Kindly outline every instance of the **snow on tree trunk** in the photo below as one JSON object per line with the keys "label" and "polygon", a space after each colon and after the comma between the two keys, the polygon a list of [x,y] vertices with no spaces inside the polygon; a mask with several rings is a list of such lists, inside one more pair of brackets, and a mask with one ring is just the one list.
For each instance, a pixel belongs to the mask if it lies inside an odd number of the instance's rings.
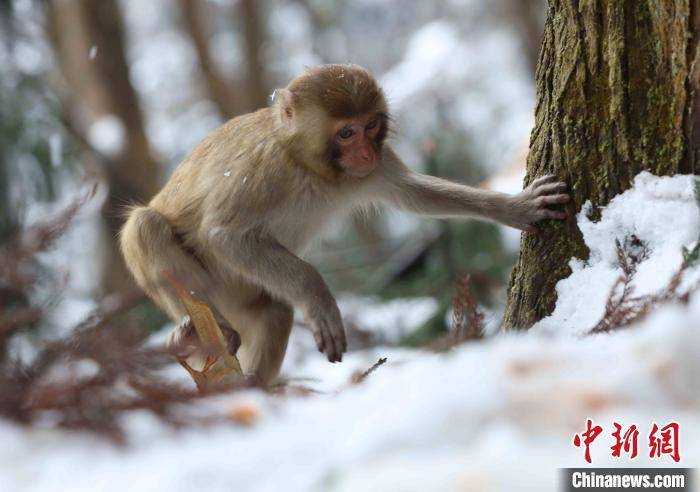
{"label": "snow on tree trunk", "polygon": [[568,207],[570,218],[564,222],[549,221],[539,226],[537,233],[523,233],[519,259],[511,275],[505,322],[506,329],[526,328],[552,312],[556,301],[555,284],[570,273],[568,262],[571,257],[587,258],[588,253],[576,224],[575,215],[586,200],[592,200],[594,213],[616,195],[630,187],[634,176],[644,169],[659,175],[696,172],[700,167],[700,99],[696,94],[700,79],[700,1],[694,0],[550,0],[544,36],[536,76],[537,85],[536,122],[531,137],[527,166],[526,184],[542,174],[556,174],[569,185],[572,200]]}

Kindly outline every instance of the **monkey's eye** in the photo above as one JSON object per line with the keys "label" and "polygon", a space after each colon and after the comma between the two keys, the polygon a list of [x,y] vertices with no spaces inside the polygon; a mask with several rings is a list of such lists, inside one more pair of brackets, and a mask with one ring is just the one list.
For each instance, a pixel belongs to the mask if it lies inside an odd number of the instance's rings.
{"label": "monkey's eye", "polygon": [[339,133],[338,132],[339,137],[343,139],[347,139],[353,136],[355,132],[351,129],[351,128],[348,127],[341,129]]}
{"label": "monkey's eye", "polygon": [[378,119],[374,118],[376,119],[372,119],[366,126],[365,129],[367,130],[371,130],[375,128],[376,127],[378,123]]}

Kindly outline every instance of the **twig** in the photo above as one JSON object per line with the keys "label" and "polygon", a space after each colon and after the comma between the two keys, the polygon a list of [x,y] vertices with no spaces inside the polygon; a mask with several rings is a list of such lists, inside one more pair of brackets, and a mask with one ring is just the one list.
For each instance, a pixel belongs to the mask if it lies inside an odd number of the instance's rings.
{"label": "twig", "polygon": [[[615,282],[608,297],[604,314],[600,321],[590,330],[590,334],[609,332],[627,327],[645,318],[653,309],[658,304],[670,302],[688,303],[691,293],[700,287],[700,281],[683,292],[679,292],[684,270],[691,264],[687,259],[683,261],[666,286],[656,293],[642,296],[633,296],[634,290],[632,283],[638,264],[648,257],[648,248],[636,236],[632,236],[630,240],[626,240],[624,246],[616,239],[616,247],[618,264],[622,270],[622,274]],[[622,285],[622,290],[619,295],[617,293]]]}
{"label": "twig", "polygon": [[387,358],[385,357],[383,358],[379,358],[377,362],[375,363],[368,369],[362,373],[354,377],[353,378],[353,383],[358,384],[362,382],[373,372],[379,367],[387,362]]}
{"label": "twig", "polygon": [[465,275],[458,275],[456,280],[457,290],[453,302],[452,325],[450,332],[445,335],[438,338],[430,344],[430,348],[436,351],[446,351],[465,342],[479,340],[483,338],[484,330],[484,314],[479,310],[470,288],[471,275],[467,274]]}

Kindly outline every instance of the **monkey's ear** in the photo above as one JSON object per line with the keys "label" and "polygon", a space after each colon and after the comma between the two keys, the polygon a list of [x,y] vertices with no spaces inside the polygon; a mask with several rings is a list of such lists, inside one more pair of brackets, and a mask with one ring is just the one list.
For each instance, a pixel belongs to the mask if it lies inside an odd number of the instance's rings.
{"label": "monkey's ear", "polygon": [[287,89],[276,89],[274,95],[274,101],[279,112],[280,121],[286,126],[291,127],[294,115],[293,100],[293,94]]}

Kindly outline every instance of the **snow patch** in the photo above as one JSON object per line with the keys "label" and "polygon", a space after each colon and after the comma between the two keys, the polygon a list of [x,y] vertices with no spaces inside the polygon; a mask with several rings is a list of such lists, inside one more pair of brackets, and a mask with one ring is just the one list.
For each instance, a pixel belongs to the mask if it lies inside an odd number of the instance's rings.
{"label": "snow patch", "polygon": [[126,143],[126,131],[122,122],[116,115],[104,115],[93,123],[88,130],[87,137],[91,145],[100,152],[110,157],[114,157],[123,151]]}
{"label": "snow patch", "polygon": [[[590,253],[588,260],[572,259],[570,263],[572,274],[558,283],[556,288],[558,300],[554,313],[533,326],[531,332],[538,333],[577,335],[587,333],[603,316],[606,301],[615,281],[622,273],[617,261],[615,241],[623,243],[634,236],[643,242],[648,250],[648,257],[640,262],[632,283],[636,295],[652,294],[664,287],[681,265],[683,247],[691,247],[698,239],[700,232],[700,215],[693,188],[695,177],[682,175],[670,177],[658,177],[644,171],[635,178],[633,188],[616,197],[602,210],[601,219],[595,222],[587,217],[591,208],[590,203],[585,204],[578,216],[578,224]],[[697,278],[700,273],[696,270],[687,273],[688,277]]]}
{"label": "snow patch", "polygon": [[344,296],[339,301],[339,306],[342,312],[351,316],[353,322],[363,329],[376,333],[381,332],[381,336],[385,343],[394,344],[398,343],[405,337],[423,325],[437,312],[438,304],[436,299],[428,297],[423,298],[395,299],[387,301],[349,296]]}

